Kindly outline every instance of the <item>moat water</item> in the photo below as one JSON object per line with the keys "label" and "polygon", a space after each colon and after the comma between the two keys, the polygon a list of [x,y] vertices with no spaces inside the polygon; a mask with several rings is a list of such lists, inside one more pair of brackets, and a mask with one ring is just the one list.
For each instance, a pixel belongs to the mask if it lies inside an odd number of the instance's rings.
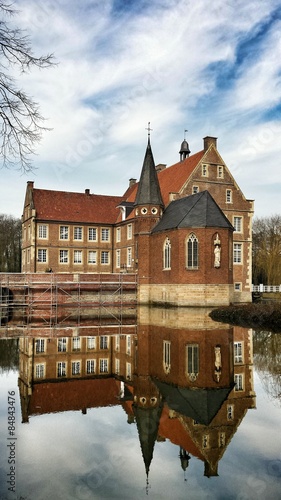
{"label": "moat water", "polygon": [[137,314],[121,321],[120,314],[92,325],[87,321],[65,325],[21,325],[5,324],[0,327],[0,499],[44,500],[53,499],[81,500],[100,499],[218,499],[222,500],[281,499],[281,335],[265,331],[259,332],[213,322],[205,309],[153,310],[141,308]]}

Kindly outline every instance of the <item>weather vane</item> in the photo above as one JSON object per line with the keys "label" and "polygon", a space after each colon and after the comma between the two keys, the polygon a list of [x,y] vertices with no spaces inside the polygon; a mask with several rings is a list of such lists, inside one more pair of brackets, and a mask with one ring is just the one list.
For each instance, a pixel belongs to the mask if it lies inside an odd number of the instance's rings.
{"label": "weather vane", "polygon": [[151,130],[150,123],[149,121],[148,124],[148,128],[145,129],[148,130],[148,139],[150,142],[150,132],[154,130],[152,128]]}
{"label": "weather vane", "polygon": [[184,140],[186,140],[186,134],[188,131],[186,128],[184,131]]}

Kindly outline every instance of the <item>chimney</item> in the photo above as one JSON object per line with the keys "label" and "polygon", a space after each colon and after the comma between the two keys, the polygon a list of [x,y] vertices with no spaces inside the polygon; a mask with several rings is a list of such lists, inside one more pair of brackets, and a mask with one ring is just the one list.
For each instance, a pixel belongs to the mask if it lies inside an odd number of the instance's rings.
{"label": "chimney", "polygon": [[129,181],[129,188],[131,188],[135,183],[136,185],[136,179],[134,178],[130,178]]}
{"label": "chimney", "polygon": [[166,164],[158,164],[155,168],[157,172],[159,172],[165,169],[166,168]]}
{"label": "chimney", "polygon": [[217,138],[208,136],[204,138],[203,137],[204,145],[204,151],[208,151],[206,150],[213,144],[215,147],[216,149],[217,145]]}
{"label": "chimney", "polygon": [[90,195],[90,189],[85,189],[85,193],[86,195]]}
{"label": "chimney", "polygon": [[27,183],[27,187],[31,189],[33,189],[34,185],[34,181],[28,181]]}

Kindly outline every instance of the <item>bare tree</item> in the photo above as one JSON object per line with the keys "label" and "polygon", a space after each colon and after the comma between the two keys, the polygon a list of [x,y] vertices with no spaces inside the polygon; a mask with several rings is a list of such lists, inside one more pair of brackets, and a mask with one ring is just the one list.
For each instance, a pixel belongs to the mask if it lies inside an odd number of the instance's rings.
{"label": "bare tree", "polygon": [[13,217],[2,214],[0,214],[0,272],[21,272],[21,220]]}
{"label": "bare tree", "polygon": [[17,167],[26,172],[32,170],[31,156],[34,152],[35,145],[40,141],[43,132],[48,129],[42,125],[44,120],[39,111],[38,104],[23,91],[18,88],[16,82],[15,78],[11,76],[11,72],[15,67],[21,73],[31,70],[32,67],[42,68],[46,68],[54,65],[54,59],[52,53],[45,56],[35,57],[33,54],[29,38],[22,30],[12,27],[9,22],[17,12],[12,5],[4,1],[0,1],[0,53],[0,150],[2,162],[2,166],[10,168]]}
{"label": "bare tree", "polygon": [[256,284],[260,283],[272,285],[279,285],[281,282],[281,216],[277,215],[267,217],[254,219],[253,226],[253,280]]}

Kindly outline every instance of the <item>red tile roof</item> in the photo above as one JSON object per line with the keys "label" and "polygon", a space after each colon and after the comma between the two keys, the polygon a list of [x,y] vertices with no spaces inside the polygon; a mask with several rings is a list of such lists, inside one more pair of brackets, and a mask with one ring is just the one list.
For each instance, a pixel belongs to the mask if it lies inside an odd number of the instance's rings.
{"label": "red tile roof", "polygon": [[[184,160],[162,170],[158,173],[158,177],[162,196],[165,206],[169,203],[169,193],[175,193],[179,192],[182,187],[193,171],[205,154],[205,150],[203,150],[189,157]],[[129,194],[126,200],[132,202],[135,200],[138,186],[138,183],[136,183],[128,193],[128,189],[125,194]]]}
{"label": "red tile roof", "polygon": [[115,223],[119,213],[119,209],[117,207],[123,199],[123,197],[69,192],[38,189],[33,189],[33,194],[34,206],[36,210],[36,215],[37,219],[46,220],[62,221],[82,223],[97,223],[110,224]]}

